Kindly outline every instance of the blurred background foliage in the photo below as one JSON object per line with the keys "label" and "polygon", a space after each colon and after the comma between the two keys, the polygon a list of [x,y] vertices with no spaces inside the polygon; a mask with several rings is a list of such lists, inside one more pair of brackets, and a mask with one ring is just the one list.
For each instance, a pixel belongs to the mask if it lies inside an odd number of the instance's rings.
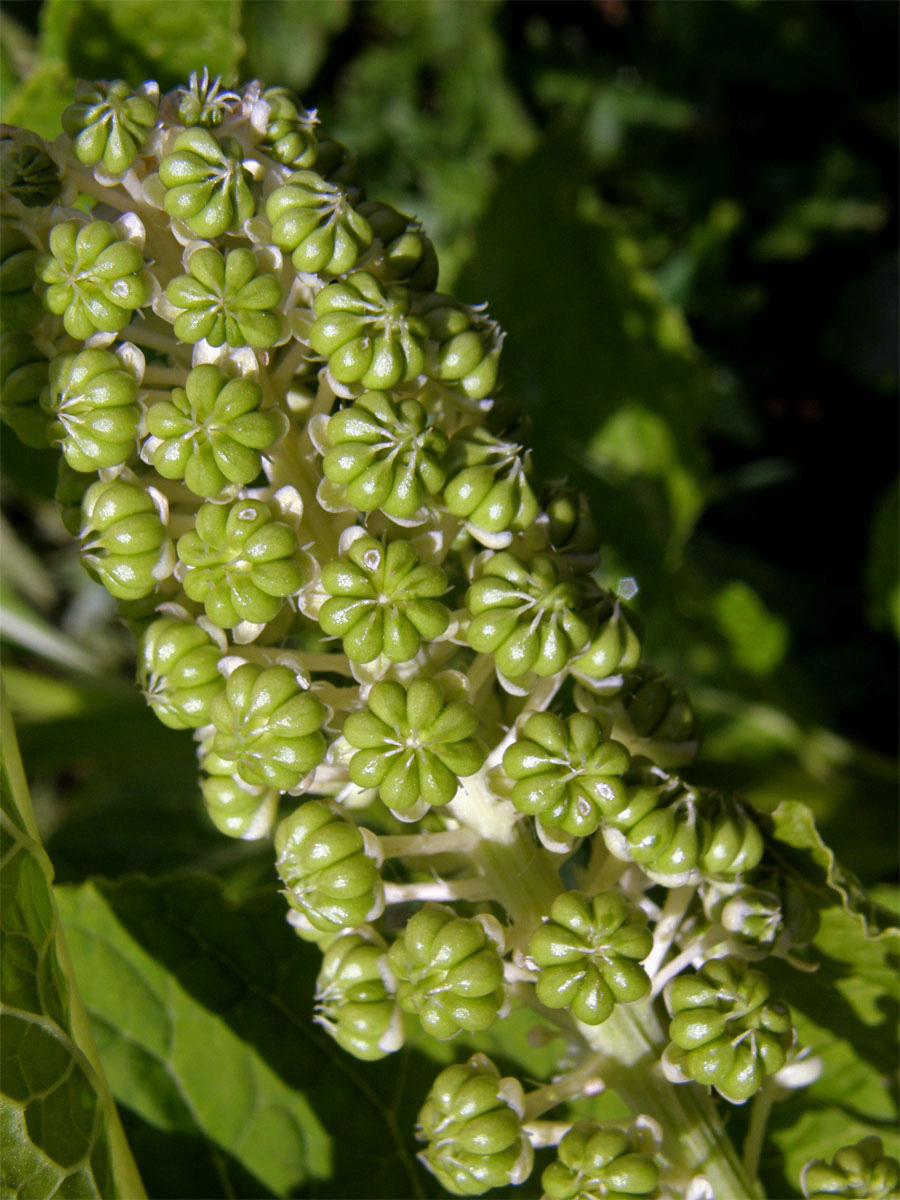
{"label": "blurred background foliage", "polygon": [[[530,418],[537,468],[587,491],[602,540],[605,582],[636,581],[650,660],[687,684],[707,732],[694,780],[739,789],[764,809],[790,797],[809,802],[837,853],[889,902],[896,893],[897,634],[900,629],[897,483],[897,7],[874,0],[583,0],[577,3],[518,0],[179,0],[19,0],[1,5],[3,119],[55,136],[75,76],[158,80],[167,89],[204,64],[231,79],[256,77],[294,87],[332,133],[356,150],[370,195],[420,215],[439,251],[442,287],[473,303],[484,300],[509,334],[504,351],[506,387]],[[4,672],[51,857],[61,880],[190,866],[219,871],[236,894],[271,870],[252,846],[221,843],[196,801],[192,740],[161,728],[130,684],[132,649],[104,594],[88,580],[51,506],[55,456],[26,450],[8,433],[2,440]]]}

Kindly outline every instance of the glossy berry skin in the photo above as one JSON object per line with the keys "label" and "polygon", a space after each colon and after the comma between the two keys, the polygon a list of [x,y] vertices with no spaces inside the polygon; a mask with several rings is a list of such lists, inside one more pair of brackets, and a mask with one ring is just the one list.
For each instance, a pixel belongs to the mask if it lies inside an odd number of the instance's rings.
{"label": "glossy berry skin", "polygon": [[762,834],[750,810],[731,797],[711,792],[704,821],[704,835],[699,858],[699,868],[710,878],[732,880],[746,875],[758,865],[763,855],[764,845]]}
{"label": "glossy berry skin", "polygon": [[165,295],[170,304],[181,310],[174,320],[174,331],[180,341],[192,344],[204,339],[212,346],[217,347],[225,343],[234,348],[246,346],[269,348],[278,340],[282,332],[282,318],[277,310],[282,298],[281,285],[275,277],[262,270],[256,255],[249,248],[239,247],[224,254],[208,245],[193,251],[187,263],[188,273],[176,276],[167,285]]}
{"label": "glossy berry skin", "polygon": [[300,789],[305,778],[323,759],[327,745],[322,729],[328,711],[318,698],[303,687],[294,672],[283,666],[262,667],[254,663],[244,663],[232,671],[224,689],[211,701],[209,718],[216,732],[208,744],[208,752],[215,761],[214,773],[222,774],[229,770],[251,785],[275,788],[278,792],[295,792]]}
{"label": "glossy berry skin", "polygon": [[44,315],[44,308],[35,290],[35,266],[40,253],[22,232],[7,224],[1,224],[0,229],[0,322],[5,333],[32,330]]}
{"label": "glossy berry skin", "polygon": [[590,1025],[600,1024],[610,1016],[616,1003],[631,1002],[644,998],[649,989],[649,979],[639,963],[652,950],[652,937],[640,912],[632,908],[620,894],[611,892],[588,897],[578,891],[559,895],[552,905],[549,918],[532,936],[528,951],[540,971],[536,991],[539,1000],[549,1008],[569,1008],[578,1020]]}
{"label": "glossy berry skin", "polygon": [[564,719],[552,713],[534,713],[521,725],[516,739],[504,753],[503,768],[506,775],[515,781],[512,792],[513,803],[520,812],[536,817],[544,827],[561,830],[574,837],[589,837],[600,825],[605,811],[622,804],[626,789],[621,777],[630,764],[630,755],[621,744],[606,737],[597,721],[585,713],[575,713]]}
{"label": "glossy berry skin", "polygon": [[758,1090],[765,1078],[782,1068],[793,1037],[790,1013],[784,1003],[769,1001],[770,989],[765,976],[741,959],[731,957],[709,961],[701,972],[682,975],[668,983],[663,994],[672,1019],[669,1028],[670,1045],[665,1057],[689,1078],[715,1088],[725,1098],[735,1103],[743,1103]]}
{"label": "glossy berry skin", "polygon": [[441,461],[447,447],[447,438],[441,430],[429,424],[425,410],[417,400],[407,399],[396,403],[382,392],[366,392],[349,407],[335,413],[328,421],[326,429],[327,448],[322,468],[327,479],[342,490],[351,505],[363,512],[380,509],[391,517],[403,520],[413,518],[427,498],[436,494],[443,485],[445,476]]}
{"label": "glossy berry skin", "polygon": [[299,927],[330,934],[357,927],[378,917],[384,909],[384,899],[377,848],[370,835],[365,836],[359,827],[336,813],[323,801],[309,800],[278,826],[275,841],[278,873],[286,888],[287,901],[296,914]]}
{"label": "glossy berry skin", "polygon": [[445,464],[447,475],[443,496],[445,506],[452,514],[465,519],[472,535],[485,544],[493,543],[497,535],[528,529],[538,516],[539,504],[529,482],[519,446],[496,439],[482,426],[467,426],[451,440]]}
{"label": "glossy berry skin", "polygon": [[42,407],[54,419],[49,430],[52,440],[60,444],[68,465],[77,471],[93,472],[101,468],[121,466],[129,459],[135,449],[140,411],[137,401],[138,378],[117,355],[108,350],[97,348],[55,358],[49,366],[48,386],[41,396]]}
{"label": "glossy berry skin", "polygon": [[227,836],[247,840],[257,840],[269,836],[277,814],[279,793],[273,789],[251,786],[230,775],[201,776],[201,790],[208,815],[218,830]]}
{"label": "glossy berry skin", "polygon": [[636,618],[614,595],[607,594],[598,608],[596,615],[596,627],[586,651],[573,661],[571,670],[588,683],[597,682],[622,673],[632,671],[639,665],[642,649],[641,638]]}
{"label": "glossy berry skin", "polygon": [[651,668],[643,667],[627,675],[617,699],[624,708],[628,718],[638,737],[662,746],[699,742],[699,724],[684,688],[680,683]]}
{"label": "glossy berry skin", "polygon": [[433,295],[420,306],[431,338],[437,343],[436,360],[431,372],[436,379],[456,385],[470,400],[481,400],[491,395],[496,385],[502,336],[496,323],[479,317],[476,312],[457,303],[447,296]]}
{"label": "glossy berry skin", "polygon": [[85,223],[73,220],[54,225],[49,238],[50,253],[39,258],[35,267],[37,278],[47,285],[43,295],[43,305],[51,312],[62,317],[66,333],[82,342],[98,332],[114,333],[124,329],[131,319],[134,311],[147,303],[150,297],[150,286],[141,249],[131,241],[120,240],[113,226],[102,219]]}
{"label": "glossy berry skin", "polygon": [[204,604],[207,617],[222,628],[232,628],[241,622],[264,623],[274,620],[282,609],[285,598],[295,593],[306,580],[295,532],[289,525],[277,520],[268,505],[261,501],[239,500],[229,506],[205,502],[197,512],[195,528],[182,535],[177,542],[178,557],[184,568],[183,587],[190,600]]}
{"label": "glossy berry skin", "polygon": [[483,745],[474,736],[478,726],[478,715],[466,701],[448,699],[438,682],[428,677],[414,680],[407,688],[395,681],[375,682],[369,693],[367,711],[350,713],[344,725],[344,737],[357,751],[349,761],[350,778],[361,788],[377,788],[384,803],[399,815],[420,815],[427,807],[447,804],[456,794],[460,778],[476,773],[483,765],[486,753]]}
{"label": "glossy berry skin", "polygon": [[437,599],[447,590],[447,578],[441,567],[419,563],[415,547],[407,541],[384,542],[364,535],[354,541],[343,558],[325,565],[322,572],[322,585],[331,598],[325,602],[318,614],[319,623],[325,634],[342,637],[344,653],[354,662],[369,663],[383,655],[391,662],[404,662],[416,656],[423,640],[440,637],[449,627],[450,611]]}
{"label": "glossy berry skin", "polygon": [[250,176],[241,163],[241,147],[233,138],[218,138],[206,129],[197,127],[186,130],[175,138],[170,151],[160,162],[159,176],[166,189],[164,200],[165,210],[170,216],[184,221],[194,234],[201,238],[217,237],[242,223],[255,213],[255,203],[249,186]]}
{"label": "glossy berry skin", "polygon": [[466,596],[466,606],[471,616],[467,633],[468,642],[477,652],[493,654],[498,669],[511,680],[533,671],[536,675],[547,676],[562,671],[573,654],[588,642],[591,629],[590,621],[582,612],[582,593],[580,585],[574,580],[560,581],[555,563],[549,556],[537,555],[526,562],[509,552],[502,551],[491,556],[483,568],[482,576],[471,585]]}
{"label": "glossy berry skin", "polygon": [[183,479],[188,488],[197,495],[208,498],[217,496],[230,485],[248,485],[260,474],[262,454],[278,440],[284,429],[284,420],[279,412],[262,410],[263,395],[259,384],[248,378],[231,378],[218,366],[207,363],[195,367],[187,376],[184,387],[174,387],[170,399],[156,401],[147,409],[146,426],[151,438],[145,445],[144,453],[164,479]]}
{"label": "glossy berry skin", "polygon": [[402,936],[389,948],[388,961],[397,981],[397,1000],[405,1011],[416,1014],[427,1032],[439,1040],[448,1040],[464,1030],[472,1033],[484,1031],[493,1024],[504,1002],[503,963],[498,949],[499,927],[489,919],[469,919],[460,917],[448,906],[428,902],[409,920]]}
{"label": "glossy berry skin", "polygon": [[282,87],[269,87],[262,92],[262,99],[270,106],[262,146],[267,154],[281,164],[299,169],[310,167],[315,163],[318,155],[318,147],[315,129],[317,117],[303,108],[298,99],[289,89]]}
{"label": "glossy berry skin", "polygon": [[225,681],[217,667],[223,651],[207,632],[190,619],[167,616],[155,620],[145,631],[140,642],[138,656],[138,682],[149,705],[162,723],[173,729],[198,728],[209,723],[209,711],[211,700],[225,688]]}
{"label": "glossy berry skin", "polygon": [[158,93],[155,87],[145,85],[135,93],[122,79],[108,83],[104,81],[90,82],[81,81],[76,85],[74,102],[62,114],[62,128],[73,139],[72,148],[76,158],[87,166],[101,164],[108,173],[114,175],[122,174],[134,164],[157,118]]}
{"label": "glossy berry skin", "polygon": [[368,222],[352,206],[346,191],[338,185],[324,179],[314,171],[304,170],[293,173],[282,187],[275,188],[266,201],[266,215],[272,227],[272,242],[290,254],[293,266],[298,272],[342,274],[353,269],[360,255],[371,243],[373,234]]}
{"label": "glossy berry skin", "polygon": [[357,212],[367,220],[374,236],[381,244],[382,254],[367,268],[383,282],[399,282],[411,288],[430,290],[437,284],[438,264],[433,245],[416,220],[409,218],[388,205],[375,200],[367,200],[357,205]]}
{"label": "glossy berry skin", "polygon": [[542,1176],[544,1200],[596,1200],[607,1196],[640,1197],[654,1194],[659,1181],[659,1169],[652,1159],[637,1151],[633,1138],[626,1132],[614,1126],[602,1126],[590,1121],[577,1123],[563,1138],[559,1145],[557,1160],[545,1169]]}
{"label": "glossy berry skin", "polygon": [[86,564],[115,598],[122,600],[138,600],[150,594],[160,580],[172,572],[171,545],[153,497],[139,485],[119,480],[94,482],[85,494],[82,507],[82,553]]}
{"label": "glossy berry skin", "polygon": [[325,951],[316,984],[316,1019],[346,1052],[365,1061],[375,1061],[399,1049],[405,1039],[405,1018],[393,995],[394,981],[387,959],[385,943],[371,927],[364,926],[357,931],[344,934],[334,940]]}
{"label": "glossy berry skin", "polygon": [[885,1155],[882,1140],[874,1135],[862,1139],[854,1145],[842,1147],[834,1156],[831,1163],[821,1159],[811,1161],[805,1165],[801,1177],[803,1196],[811,1200],[826,1200],[832,1196],[852,1198],[856,1200],[895,1200],[900,1193],[900,1164],[895,1157]]}
{"label": "glossy berry skin", "polygon": [[516,1079],[502,1078],[493,1063],[482,1054],[475,1054],[465,1063],[448,1067],[438,1075],[420,1112],[417,1136],[427,1144],[420,1156],[444,1188],[453,1195],[479,1196],[493,1188],[509,1188],[524,1182],[534,1165],[532,1148],[522,1128],[523,1096],[521,1086]]}
{"label": "glossy berry skin", "polygon": [[[687,875],[697,867],[701,846],[706,835],[706,827],[702,812],[700,795],[695,789],[683,788],[670,802],[655,808],[628,828],[625,838],[625,857],[640,864],[647,872],[665,879]],[[622,826],[623,818],[621,812],[612,823]],[[611,849],[616,853],[618,848],[607,839]]]}
{"label": "glossy berry skin", "polygon": [[[48,362],[28,335],[19,333],[0,334],[0,420],[11,427],[24,444],[36,448],[45,448],[48,443],[48,418],[38,402],[48,380]],[[75,530],[79,526],[76,519]]]}
{"label": "glossy berry skin", "polygon": [[399,285],[382,286],[370,273],[356,272],[344,280],[330,284],[318,293],[314,301],[315,320],[309,332],[310,346],[328,360],[329,369],[336,380],[343,384],[359,384],[368,389],[389,389],[415,378],[425,369],[425,346],[428,330],[422,319],[410,313],[411,299],[407,289]]}

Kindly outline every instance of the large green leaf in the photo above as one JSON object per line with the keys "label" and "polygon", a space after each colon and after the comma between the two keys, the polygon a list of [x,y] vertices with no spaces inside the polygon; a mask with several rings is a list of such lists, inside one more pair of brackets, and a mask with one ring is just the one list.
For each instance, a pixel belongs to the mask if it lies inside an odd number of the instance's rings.
{"label": "large green leaf", "polygon": [[52,894],[52,867],[39,841],[12,724],[4,698],[2,705],[3,764],[0,773],[2,883],[0,887],[0,925],[4,939],[0,978],[0,1065],[2,1069],[2,1188],[3,1196],[126,1197],[132,1200],[145,1196],[90,1037],[86,1016],[74,984]]}
{"label": "large green leaf", "polygon": [[[275,1195],[396,1197],[422,1195],[421,1176],[412,1154],[414,1117],[436,1068],[418,1053],[402,1053],[380,1064],[357,1064],[312,1023],[312,993],[319,952],[297,939],[286,922],[284,900],[271,888],[233,907],[215,879],[184,875],[153,880],[137,877],[58,890],[60,908],[97,1042],[116,1098],[135,1118],[134,1149],[152,1190],[159,1167],[160,1131],[194,1152],[166,1162],[160,1183],[170,1195]],[[200,1190],[215,1172],[221,1192]],[[353,1153],[340,1150],[350,1137]]]}

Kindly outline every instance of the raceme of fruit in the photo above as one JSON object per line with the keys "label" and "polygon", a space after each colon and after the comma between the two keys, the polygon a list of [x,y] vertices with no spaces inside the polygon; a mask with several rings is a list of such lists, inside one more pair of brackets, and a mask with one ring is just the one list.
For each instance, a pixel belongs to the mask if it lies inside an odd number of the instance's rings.
{"label": "raceme of fruit", "polygon": [[[211,823],[229,838],[269,840],[290,926],[322,953],[312,1017],[343,1051],[369,1062],[397,1052],[410,1032],[462,1048],[419,1102],[420,1161],[452,1195],[510,1194],[532,1173],[535,1148],[559,1148],[541,1177],[548,1200],[612,1196],[756,1197],[756,1157],[732,1151],[722,1109],[765,1092],[752,1129],[805,1062],[787,1008],[771,995],[762,958],[811,947],[819,905],[801,877],[787,877],[765,827],[746,802],[683,779],[700,744],[698,724],[683,688],[643,662],[639,617],[600,577],[601,547],[584,497],[542,477],[502,371],[503,332],[482,305],[440,293],[436,251],[416,219],[367,194],[354,160],[289,89],[255,82],[233,89],[203,70],[169,93],[119,80],[80,82],[54,142],[14,129],[0,141],[0,418],[30,446],[59,450],[58,507],[89,572],[115,599],[136,637],[138,683],[158,719],[197,741],[200,793]],[[866,1139],[806,1165],[804,1195],[896,1195],[897,1163]],[[533,1012],[527,1038],[558,1038],[546,1081],[505,1076],[466,1040],[487,1035],[502,1049],[508,1012],[518,1021]],[[586,1122],[565,1106],[605,1086],[632,1117],[614,1125]]]}

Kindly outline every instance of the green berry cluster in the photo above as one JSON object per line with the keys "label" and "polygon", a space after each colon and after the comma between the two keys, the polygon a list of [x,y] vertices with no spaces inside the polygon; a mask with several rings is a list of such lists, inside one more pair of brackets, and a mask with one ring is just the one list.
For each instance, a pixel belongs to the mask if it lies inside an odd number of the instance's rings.
{"label": "green berry cluster", "polygon": [[[314,1018],[349,1054],[372,1061],[399,1049],[409,1024],[442,1041],[486,1034],[515,1006],[531,1006],[570,1040],[561,1077],[528,1095],[480,1054],[442,1070],[420,1113],[421,1159],[445,1189],[462,1196],[515,1187],[532,1171],[532,1144],[560,1146],[542,1181],[550,1200],[654,1193],[668,1169],[678,1181],[703,1173],[699,1149],[649,1155],[623,1129],[539,1120],[542,1112],[589,1089],[594,1058],[612,1061],[615,1030],[640,1030],[642,1083],[619,1071],[614,1085],[631,1108],[655,1095],[651,1120],[668,1119],[663,1089],[695,1079],[740,1104],[790,1061],[794,1037],[788,1012],[750,961],[809,942],[815,921],[769,859],[760,823],[742,800],[693,785],[679,774],[699,748],[699,728],[683,688],[643,664],[640,620],[600,579],[598,541],[583,497],[539,475],[499,368],[504,334],[484,309],[438,292],[436,252],[416,220],[367,195],[353,158],[288,89],[253,83],[233,91],[204,71],[167,95],[118,80],[80,84],[54,144],[13,130],[0,144],[0,418],[30,445],[60,448],[58,502],[88,570],[118,602],[138,641],[138,683],[160,721],[196,737],[201,795],[212,824],[231,838],[273,839],[276,868],[293,928],[322,951]],[[831,1194],[839,1171],[858,1188],[856,1158],[806,1171],[811,1194]],[[729,1166],[718,1191],[750,1188]],[[700,1126],[721,1128],[709,1103]],[[671,1019],[665,1044],[661,992]],[[881,1165],[864,1178],[890,1179]]]}

